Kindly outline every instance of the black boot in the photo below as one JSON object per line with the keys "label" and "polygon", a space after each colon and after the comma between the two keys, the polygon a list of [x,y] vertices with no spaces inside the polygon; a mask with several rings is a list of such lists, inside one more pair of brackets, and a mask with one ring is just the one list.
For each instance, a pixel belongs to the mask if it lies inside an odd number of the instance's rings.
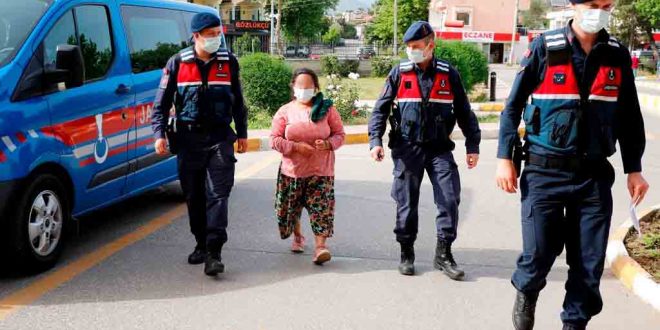
{"label": "black boot", "polygon": [[220,253],[213,253],[209,252],[206,257],[204,272],[207,276],[215,276],[220,273],[223,273],[225,266],[221,261],[221,257]]}
{"label": "black boot", "polygon": [[564,323],[563,326],[562,330],[585,330],[586,328],[586,326],[581,326],[573,324]]}
{"label": "black boot", "polygon": [[464,271],[459,268],[454,260],[453,255],[451,251],[451,244],[448,243],[442,240],[438,240],[436,249],[436,253],[434,265],[436,269],[443,271],[447,276],[453,280],[462,280],[465,274]]}
{"label": "black boot", "polygon": [[538,299],[538,293],[532,294],[526,294],[519,291],[518,290],[515,300],[512,317],[515,330],[532,330],[534,326],[534,317],[537,299]]}
{"label": "black boot", "polygon": [[406,275],[409,276],[414,275],[415,271],[414,266],[415,256],[414,251],[414,247],[411,243],[410,245],[405,244],[401,244],[401,261],[398,267],[399,271],[402,275]]}
{"label": "black boot", "polygon": [[193,252],[188,256],[188,263],[192,265],[196,265],[204,263],[207,254],[206,249],[199,246],[197,246]]}

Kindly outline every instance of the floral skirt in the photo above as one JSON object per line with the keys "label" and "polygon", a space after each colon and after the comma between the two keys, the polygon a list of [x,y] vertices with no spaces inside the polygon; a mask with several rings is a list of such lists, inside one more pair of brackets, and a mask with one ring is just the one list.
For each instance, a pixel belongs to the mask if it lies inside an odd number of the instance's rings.
{"label": "floral skirt", "polygon": [[285,239],[291,236],[295,226],[300,220],[303,208],[307,208],[314,236],[332,237],[333,233],[335,201],[334,190],[334,177],[320,176],[315,176],[304,178],[292,178],[284,175],[280,172],[278,176],[275,206],[276,214],[281,238]]}

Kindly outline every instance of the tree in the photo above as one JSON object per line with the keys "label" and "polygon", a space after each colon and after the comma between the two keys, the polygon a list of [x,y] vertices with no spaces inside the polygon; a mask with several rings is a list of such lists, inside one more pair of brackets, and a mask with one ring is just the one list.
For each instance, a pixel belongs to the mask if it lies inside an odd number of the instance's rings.
{"label": "tree", "polygon": [[322,38],[324,43],[328,44],[333,45],[340,41],[342,33],[342,29],[341,25],[337,24],[333,24],[330,28],[327,33],[324,34]]}
{"label": "tree", "polygon": [[357,36],[357,30],[355,26],[351,24],[344,24],[342,28],[342,32],[341,37],[345,39],[355,39]]}
{"label": "tree", "polygon": [[[374,6],[374,11],[377,15],[372,26],[369,30],[369,37],[370,41],[391,41],[393,38],[393,23],[394,19],[393,10],[394,0],[377,0]],[[398,0],[398,12],[397,16],[398,28],[398,38],[401,40],[407,28],[414,22],[420,20],[428,21],[429,9],[429,0]]]}
{"label": "tree", "polygon": [[658,58],[658,49],[653,38],[653,30],[660,25],[660,5],[658,5],[658,0],[619,0],[614,14],[614,20],[612,26],[612,33],[623,43],[631,49],[637,47],[642,40],[650,44],[656,58]]}
{"label": "tree", "polygon": [[547,5],[544,0],[532,0],[530,7],[530,9],[522,13],[522,22],[525,27],[532,29],[544,29],[548,27],[548,19],[546,19]]}
{"label": "tree", "polygon": [[338,0],[284,0],[280,11],[282,28],[287,39],[291,41],[295,41],[299,45],[303,39],[311,40],[320,37],[324,27],[323,18],[326,11],[336,7]]}
{"label": "tree", "polygon": [[654,40],[653,30],[658,28],[660,25],[660,2],[657,0],[637,0],[634,2],[638,15],[640,29],[645,33],[647,40],[651,46],[656,59],[660,59],[658,48]]}
{"label": "tree", "polygon": [[234,49],[239,57],[240,56],[247,54],[256,52],[260,52],[261,48],[261,42],[258,37],[254,36],[250,36],[249,34],[245,34],[235,40],[234,45]]}

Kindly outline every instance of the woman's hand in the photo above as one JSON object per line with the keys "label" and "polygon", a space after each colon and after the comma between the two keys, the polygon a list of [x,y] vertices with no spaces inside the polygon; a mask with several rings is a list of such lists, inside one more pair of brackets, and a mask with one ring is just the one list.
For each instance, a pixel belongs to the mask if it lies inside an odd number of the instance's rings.
{"label": "woman's hand", "polygon": [[314,153],[316,150],[315,148],[308,144],[303,142],[299,142],[294,144],[294,151],[304,156],[308,156]]}
{"label": "woman's hand", "polygon": [[331,150],[331,145],[329,141],[319,139],[315,141],[315,146],[316,150],[322,151]]}

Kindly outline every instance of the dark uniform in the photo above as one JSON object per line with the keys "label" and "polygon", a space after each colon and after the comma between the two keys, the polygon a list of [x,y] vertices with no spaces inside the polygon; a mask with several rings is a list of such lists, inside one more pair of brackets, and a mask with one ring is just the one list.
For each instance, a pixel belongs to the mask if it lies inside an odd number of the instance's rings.
{"label": "dark uniform", "polygon": [[[222,245],[227,241],[228,201],[234,182],[235,162],[233,143],[239,138],[247,138],[247,115],[239,79],[239,66],[236,57],[222,49],[207,63],[197,58],[193,47],[183,50],[168,61],[154,105],[153,126],[156,138],[164,138],[168,123],[170,109],[174,106],[176,114],[176,123],[172,129],[176,131],[178,165],[180,182],[187,201],[191,230],[197,242],[196,251],[208,251],[209,255],[220,257]],[[229,126],[234,120],[236,132]]]}
{"label": "dark uniform", "polygon": [[[402,249],[411,249],[417,237],[418,227],[418,206],[420,186],[425,169],[434,188],[434,200],[439,213],[436,218],[437,236],[440,248],[439,255],[444,255],[452,259],[450,249],[451,243],[456,239],[461,187],[458,170],[452,154],[456,144],[449,137],[457,122],[466,137],[466,146],[468,154],[478,154],[481,135],[477,119],[470,106],[458,72],[445,61],[433,58],[427,69],[423,70],[408,60],[393,68],[388,77],[383,92],[376,104],[369,122],[369,139],[371,148],[382,146],[382,138],[385,132],[388,117],[392,116],[398,129],[391,133],[389,145],[394,163],[394,179],[392,195],[397,204],[396,239],[402,245]],[[412,26],[406,34],[405,42],[420,39],[430,34],[420,34],[420,29],[424,28],[433,31],[427,24]]]}
{"label": "dark uniform", "polygon": [[[582,329],[592,317],[602,310],[602,302],[599,290],[612,212],[612,200],[611,187],[614,181],[614,171],[607,158],[615,152],[615,142],[619,140],[625,173],[641,172],[641,159],[645,145],[644,127],[631,68],[631,59],[627,49],[601,29],[596,44],[587,57],[569,24],[565,28],[544,33],[533,41],[514,84],[508,103],[501,117],[498,158],[511,159],[514,146],[519,142],[518,127],[522,116],[525,120],[526,134],[525,138],[526,162],[520,181],[522,216],[523,250],[512,278],[513,285],[520,292],[515,308],[523,308],[518,300],[535,303],[539,292],[546,284],[546,277],[556,257],[561,254],[564,246],[569,267],[565,298],[561,318],[567,326]],[[531,95],[531,104],[525,104]]]}

